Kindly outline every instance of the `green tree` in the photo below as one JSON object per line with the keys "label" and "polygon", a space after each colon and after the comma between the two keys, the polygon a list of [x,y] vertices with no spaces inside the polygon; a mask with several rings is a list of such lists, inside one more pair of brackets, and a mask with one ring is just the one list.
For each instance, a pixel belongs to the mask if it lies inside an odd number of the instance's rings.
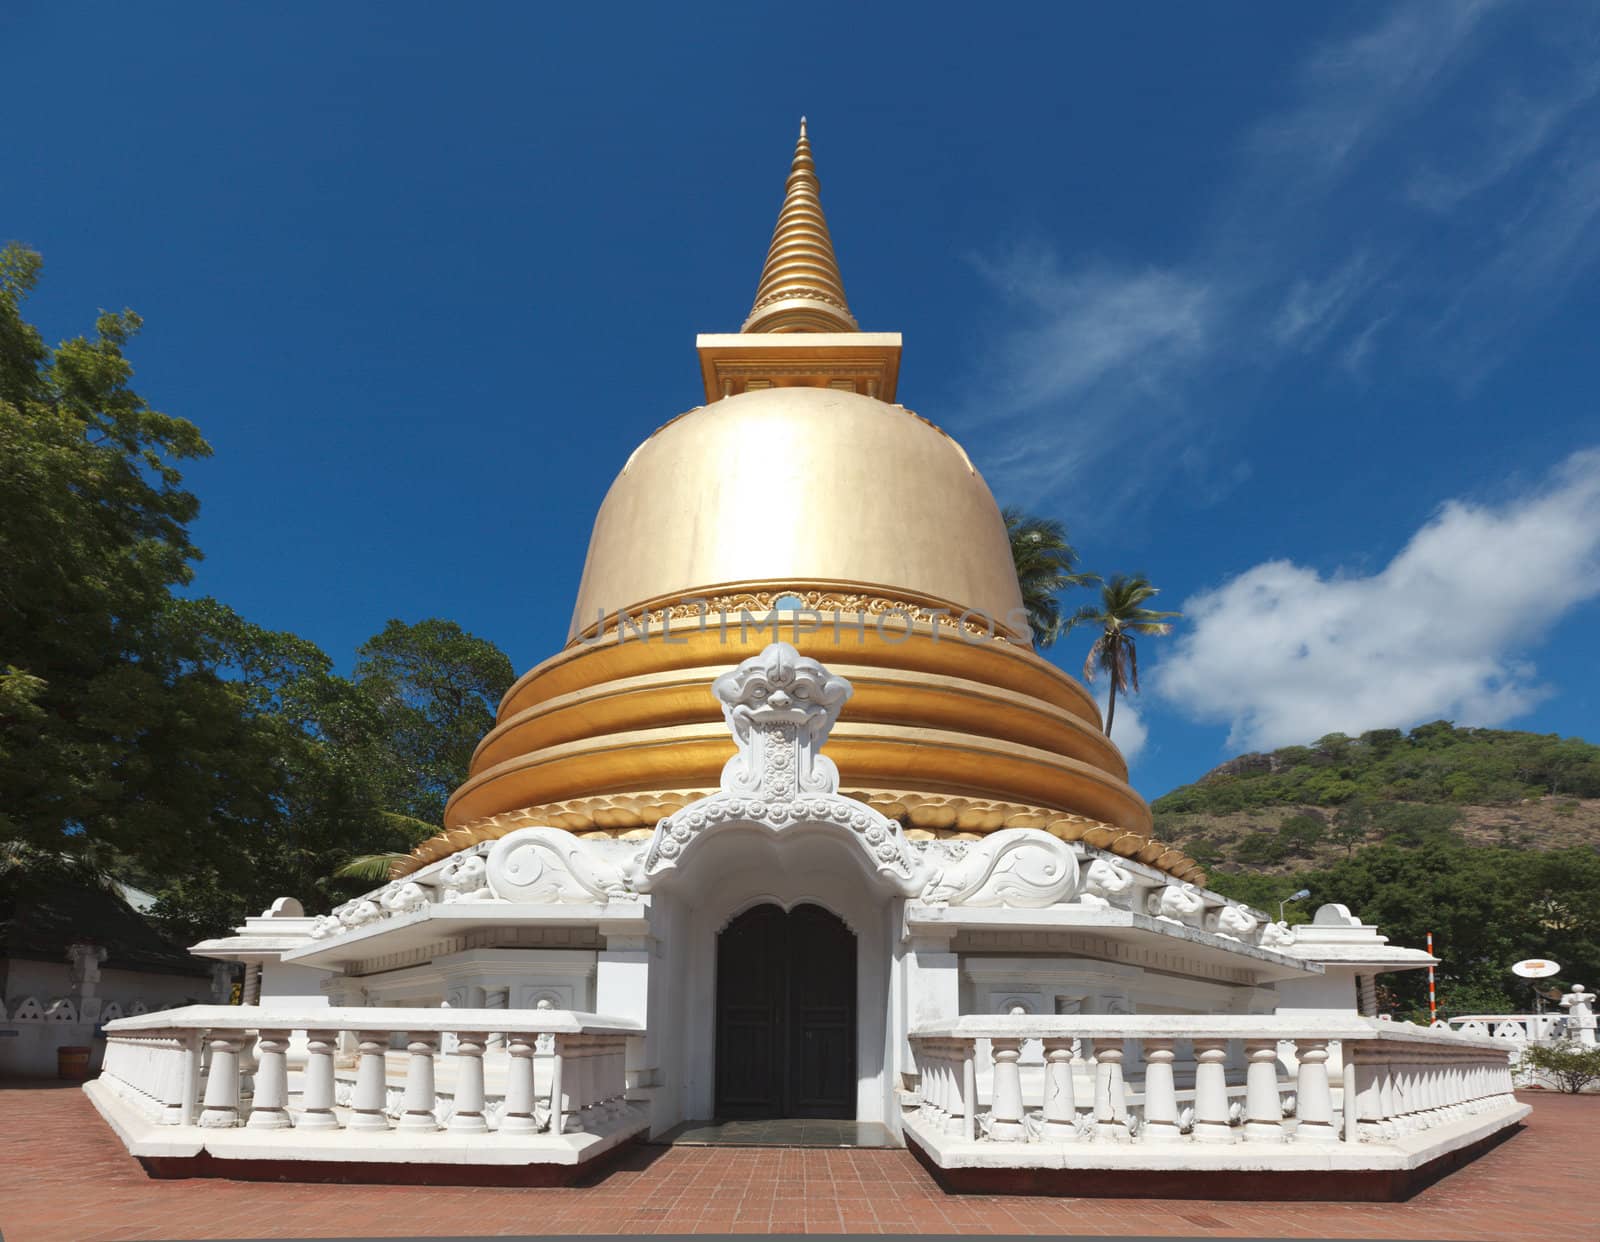
{"label": "green tree", "polygon": [[199,503],[184,487],[178,464],[210,452],[192,423],[155,412],[130,386],[132,370],[123,350],[141,324],[133,312],[100,315],[94,335],[49,348],[21,310],[41,271],[38,255],[13,245],[0,252],[0,855],[9,869],[71,865],[125,878],[158,894],[158,912],[175,933],[192,937],[221,931],[282,893],[329,903],[358,890],[329,874],[354,854],[404,851],[436,830],[444,795],[464,777],[472,745],[492,721],[495,700],[512,678],[504,654],[447,622],[393,623],[363,649],[358,681],[339,677],[327,655],[301,637],[256,626],[215,600],[175,598],[199,555],[188,534]]}
{"label": "green tree", "polygon": [[1181,613],[1155,611],[1144,606],[1160,592],[1145,577],[1117,575],[1101,586],[1101,602],[1097,605],[1085,605],[1074,614],[1068,628],[1081,623],[1094,625],[1099,631],[1086,658],[1083,670],[1084,679],[1092,681],[1100,670],[1107,672],[1109,685],[1105,733],[1111,735],[1118,692],[1137,693],[1139,686],[1136,638],[1142,636],[1162,636],[1171,632],[1170,619],[1180,617]]}
{"label": "green tree", "polygon": [[1347,858],[1352,856],[1356,847],[1365,842],[1372,823],[1371,807],[1363,798],[1352,798],[1341,806],[1328,835],[1335,844],[1344,846]]}
{"label": "green tree", "polygon": [[129,385],[133,370],[123,350],[142,324],[132,311],[100,314],[93,337],[77,337],[50,349],[21,311],[41,272],[39,255],[13,244],[0,251],[0,666],[0,836],[57,850],[77,848],[90,838],[128,849],[138,825],[169,824],[173,803],[183,801],[183,770],[158,772],[158,756],[189,723],[181,704],[145,694],[169,665],[169,589],[187,582],[198,554],[187,533],[199,503],[183,486],[177,463],[210,453],[194,424],[156,412]]}
{"label": "green tree", "polygon": [[386,809],[426,823],[440,824],[449,795],[465,780],[473,750],[494,724],[498,703],[515,678],[509,657],[493,643],[470,634],[455,622],[430,618],[412,625],[395,619],[359,648],[354,680],[378,711],[386,744]]}
{"label": "green tree", "polygon": [[1064,526],[1058,521],[1030,515],[1014,507],[1007,507],[1003,513],[1015,569],[1035,645],[1041,649],[1051,646],[1064,630],[1059,595],[1066,590],[1098,583],[1098,575],[1076,571],[1078,553],[1068,540]]}
{"label": "green tree", "polygon": [[1326,826],[1322,820],[1311,814],[1298,813],[1287,817],[1278,829],[1278,836],[1288,852],[1304,856],[1308,856],[1327,834]]}

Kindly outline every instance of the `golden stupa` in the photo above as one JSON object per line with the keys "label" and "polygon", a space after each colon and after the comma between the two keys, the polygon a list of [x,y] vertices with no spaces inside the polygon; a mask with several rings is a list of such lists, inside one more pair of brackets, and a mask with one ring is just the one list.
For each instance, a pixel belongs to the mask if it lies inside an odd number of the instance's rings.
{"label": "golden stupa", "polygon": [[528,824],[644,839],[659,819],[712,790],[733,748],[710,681],[780,636],[850,680],[855,690],[827,745],[848,793],[903,821],[911,838],[983,833],[1005,827],[1038,827],[1145,861],[1183,878],[1205,879],[1192,858],[1151,838],[1150,808],[1126,783],[1126,765],[1085,688],[1032,651],[1004,524],[995,500],[959,443],[896,401],[900,334],[861,332],[847,304],[803,119],[782,206],[752,308],[740,333],[697,338],[707,402],[663,425],[632,454],[608,492],[595,522],[566,647],[515,682],[446,811],[446,832],[420,845],[398,874]]}

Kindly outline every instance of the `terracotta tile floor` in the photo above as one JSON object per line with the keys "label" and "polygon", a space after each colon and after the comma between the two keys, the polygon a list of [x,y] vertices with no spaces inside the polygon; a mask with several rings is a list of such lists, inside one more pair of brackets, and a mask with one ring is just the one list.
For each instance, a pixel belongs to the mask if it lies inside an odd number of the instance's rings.
{"label": "terracotta tile floor", "polygon": [[945,1195],[910,1155],[901,1150],[643,1148],[589,1186],[566,1189],[434,1188],[236,1183],[211,1179],[150,1181],[76,1088],[20,1084],[0,1090],[0,1230],[6,1242],[109,1239],[282,1238],[419,1235],[451,1237],[571,1233],[658,1233],[881,1232],[919,1234],[1001,1233],[1082,1236],[1146,1236],[1537,1240],[1600,1241],[1600,1097],[1529,1096],[1535,1110],[1522,1133],[1404,1204],[1193,1202]]}

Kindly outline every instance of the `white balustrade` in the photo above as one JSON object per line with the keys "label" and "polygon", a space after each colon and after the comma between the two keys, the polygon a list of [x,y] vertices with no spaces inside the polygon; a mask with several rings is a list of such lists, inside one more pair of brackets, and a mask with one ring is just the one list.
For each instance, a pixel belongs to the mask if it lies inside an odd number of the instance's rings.
{"label": "white balustrade", "polygon": [[[449,1104],[446,1128],[453,1135],[555,1136],[563,1134],[602,1135],[645,1125],[645,1112],[628,1103],[625,1092],[626,1040],[644,1031],[632,1022],[558,1010],[353,1009],[325,1008],[286,1013],[236,1006],[193,1006],[111,1021],[99,1084],[134,1106],[152,1123],[224,1131],[241,1126],[260,1133],[259,1140],[284,1131],[287,1158],[293,1158],[293,1129],[337,1133],[341,1144],[409,1142],[437,1131]],[[495,1122],[486,1090],[484,1053],[496,1035],[505,1051],[502,1105]],[[340,1046],[354,1047],[354,1072],[347,1107],[338,1104]],[[295,1032],[305,1032],[305,1062],[294,1082],[287,1054]],[[397,1034],[404,1039],[404,1073],[389,1082],[391,1043]],[[547,1092],[540,1092],[536,1063],[549,1063]],[[391,1091],[400,1091],[398,1123],[390,1126]],[[435,1073],[441,1059],[449,1065],[443,1081]],[[552,1053],[539,1053],[541,1036]],[[441,1041],[452,1050],[441,1058]]]}
{"label": "white balustrade", "polygon": [[[911,1032],[921,1090],[903,1114],[908,1135],[941,1150],[951,1141],[982,1142],[987,1150],[1085,1142],[1132,1142],[1138,1145],[1238,1144],[1289,1153],[1308,1144],[1387,1143],[1406,1135],[1489,1114],[1515,1113],[1507,1041],[1342,1015],[1311,1021],[1287,1016],[1073,1015],[971,1015]],[[1025,1095],[1021,1058],[1023,1044],[1036,1039],[1043,1050],[1042,1092],[1035,1086]],[[1084,1099],[1075,1074],[1074,1048],[1091,1054],[1092,1099]],[[979,1100],[973,1065],[986,1040],[991,1065],[987,1100]],[[1343,1050],[1343,1105],[1337,1108],[1328,1066],[1336,1048]],[[1229,1079],[1230,1049],[1243,1048],[1243,1082]],[[1279,1064],[1279,1047],[1294,1045],[1293,1076]],[[1142,1082],[1125,1069],[1125,1047],[1132,1066],[1143,1065]],[[1193,1064],[1179,1062],[1178,1049],[1192,1044]]]}

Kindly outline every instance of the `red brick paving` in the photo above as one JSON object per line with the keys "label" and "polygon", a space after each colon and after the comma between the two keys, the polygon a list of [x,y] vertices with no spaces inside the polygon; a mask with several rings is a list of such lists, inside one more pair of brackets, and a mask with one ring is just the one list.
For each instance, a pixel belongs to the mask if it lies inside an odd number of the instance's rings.
{"label": "red brick paving", "polygon": [[57,1240],[373,1236],[497,1236],[560,1233],[686,1233],[850,1232],[1422,1239],[1600,1241],[1600,1146],[1596,1142],[1600,1097],[1528,1096],[1535,1109],[1523,1132],[1401,1205],[1127,1200],[945,1195],[906,1151],[642,1148],[588,1186],[556,1189],[452,1188],[239,1183],[213,1179],[149,1180],[77,1088],[18,1084],[0,1091],[0,1227],[6,1242],[53,1242]]}

